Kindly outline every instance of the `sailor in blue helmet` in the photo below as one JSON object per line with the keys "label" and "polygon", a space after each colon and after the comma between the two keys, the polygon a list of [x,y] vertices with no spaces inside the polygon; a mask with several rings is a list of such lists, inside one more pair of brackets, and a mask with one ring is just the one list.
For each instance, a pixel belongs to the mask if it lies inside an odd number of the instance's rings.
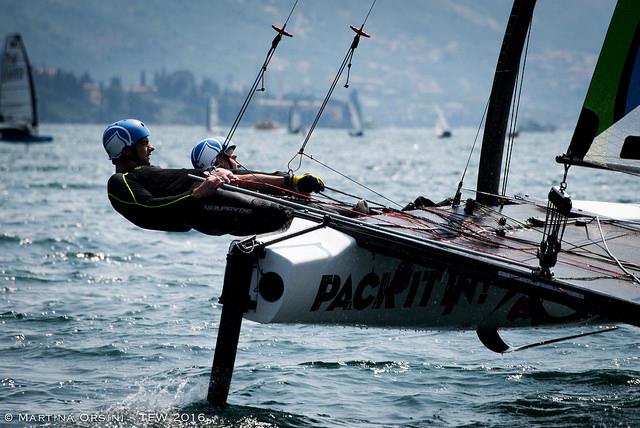
{"label": "sailor in blue helmet", "polygon": [[227,144],[225,137],[211,137],[200,141],[193,148],[191,152],[191,162],[194,168],[214,169],[223,168],[233,172],[236,180],[241,183],[242,187],[273,194],[283,194],[277,189],[289,189],[295,192],[308,193],[324,191],[324,182],[318,177],[310,174],[296,175],[291,176],[285,173],[275,172],[270,174],[246,170],[240,167],[235,150],[237,145]]}
{"label": "sailor in blue helmet", "polygon": [[[150,132],[144,123],[135,119],[124,119],[108,125],[103,134],[103,146],[115,167],[115,172],[108,181],[108,197],[114,209],[137,226],[148,229],[168,231],[187,231],[193,228],[204,233],[216,235],[228,234],[239,235],[249,235],[269,232],[288,227],[292,218],[291,210],[282,206],[220,189],[221,185],[227,183],[242,184],[233,173],[223,167],[208,171],[204,169],[165,169],[151,165],[150,157],[155,148],[150,142]],[[194,181],[189,174],[206,177],[206,181]]]}

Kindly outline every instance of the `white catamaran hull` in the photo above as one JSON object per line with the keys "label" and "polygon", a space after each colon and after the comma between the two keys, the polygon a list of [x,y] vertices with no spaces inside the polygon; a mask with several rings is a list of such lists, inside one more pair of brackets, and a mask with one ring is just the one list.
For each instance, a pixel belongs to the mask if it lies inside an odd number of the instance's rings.
{"label": "white catamaran hull", "polygon": [[[248,319],[263,323],[321,323],[416,328],[465,329],[505,328],[561,323],[585,318],[568,307],[513,290],[475,277],[453,265],[444,267],[415,264],[362,248],[351,235],[326,227],[265,247],[264,256],[258,260],[252,276],[250,299],[256,303],[244,316]],[[289,233],[312,226],[317,223],[301,219],[295,219]]]}

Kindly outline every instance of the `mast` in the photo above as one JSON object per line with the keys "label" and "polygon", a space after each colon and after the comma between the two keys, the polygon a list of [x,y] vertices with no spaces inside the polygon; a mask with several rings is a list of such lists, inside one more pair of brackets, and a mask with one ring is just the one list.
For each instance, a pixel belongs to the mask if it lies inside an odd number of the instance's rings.
{"label": "mast", "polygon": [[511,103],[520,63],[521,55],[534,10],[536,0],[514,0],[513,5],[507,26],[497,64],[489,102],[483,137],[477,185],[477,201],[483,204],[492,205],[498,205],[498,198],[492,195],[498,195],[505,138]]}

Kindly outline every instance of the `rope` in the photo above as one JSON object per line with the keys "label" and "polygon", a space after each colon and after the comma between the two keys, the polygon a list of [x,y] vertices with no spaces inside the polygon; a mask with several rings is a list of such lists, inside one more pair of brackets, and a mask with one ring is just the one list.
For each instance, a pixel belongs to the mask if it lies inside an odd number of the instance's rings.
{"label": "rope", "polygon": [[609,249],[601,226],[600,221],[598,216],[595,217],[599,229],[602,240],[606,251],[610,256],[610,257],[614,259],[616,263],[620,268],[623,272],[635,280],[635,282],[640,284],[640,280],[632,273],[626,269],[618,259],[619,258],[615,257]]}
{"label": "rope", "polygon": [[[579,255],[576,250],[582,250],[580,256],[594,259],[603,260],[603,256],[591,250],[582,247],[589,245],[597,245],[598,243],[592,240],[588,240],[583,244],[577,244],[563,239],[562,243],[571,246],[571,248],[563,251],[563,253]],[[511,221],[536,232],[543,234],[540,229],[533,227],[503,213],[496,210],[489,206],[480,205],[479,208],[489,215],[493,215],[507,218]],[[558,262],[567,265],[583,269],[591,270],[595,270],[607,273],[611,277],[617,277],[621,276],[617,272],[590,264],[570,262],[566,260],[559,259]],[[620,268],[624,270],[627,275],[631,276],[639,282],[637,277],[627,271],[623,266],[624,264],[631,265],[627,262],[621,262],[616,258],[612,254],[607,248],[603,248],[618,264]],[[519,242],[523,241],[520,239],[510,237],[508,238],[501,238]],[[606,247],[606,243],[601,231],[602,240]],[[535,243],[527,241],[524,242],[537,246]],[[600,225],[598,218],[594,217],[590,221],[597,220]],[[533,202],[525,201],[521,201],[526,203],[533,204]],[[516,249],[506,245],[505,248]],[[526,249],[518,249],[521,251],[526,252]]]}

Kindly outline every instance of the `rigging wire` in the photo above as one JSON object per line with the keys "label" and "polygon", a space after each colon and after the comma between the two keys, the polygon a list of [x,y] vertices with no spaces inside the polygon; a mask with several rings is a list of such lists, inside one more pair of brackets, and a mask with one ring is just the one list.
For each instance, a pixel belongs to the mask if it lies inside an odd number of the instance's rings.
{"label": "rigging wire", "polygon": [[[306,146],[319,121],[344,70],[348,66],[350,70],[351,65],[351,61],[355,50],[358,46],[361,35],[367,38],[371,36],[363,31],[364,26],[377,0],[373,0],[369,10],[360,28],[350,27],[356,34],[331,84],[329,89],[313,122],[299,150],[290,160],[287,165],[289,172],[291,173],[295,171],[291,168],[291,164],[298,155],[300,157],[297,169],[300,167]],[[348,80],[345,86],[348,87]]]}
{"label": "rigging wire", "polygon": [[[221,152],[225,153],[227,148],[231,143],[231,141],[255,93],[265,91],[264,84],[264,75],[277,47],[281,40],[283,35],[289,37],[293,37],[292,34],[286,31],[286,27],[299,1],[295,0],[286,19],[281,28],[274,25],[271,26],[277,33],[272,41],[271,46],[261,67],[244,101],[225,138]],[[262,182],[255,174],[244,165],[238,162],[238,169],[243,169],[253,176],[257,181]],[[261,89],[256,89],[259,83],[261,84]]]}
{"label": "rigging wire", "polygon": [[[505,177],[503,183],[503,187],[502,194],[497,196],[505,196],[506,192],[506,186],[510,165],[513,145],[515,133],[515,129],[521,96],[522,84],[524,80],[524,72],[526,61],[531,30],[531,22],[530,22],[528,31],[522,72],[520,76],[521,80],[518,93],[517,104],[514,102],[515,107],[511,110],[516,112],[511,119],[511,124],[509,128],[509,140],[507,151],[507,160],[505,163]],[[461,190],[463,190],[463,181],[465,176],[473,153],[476,145],[480,130],[485,119],[489,103],[488,99],[480,122],[478,126],[476,135],[466,164],[460,181],[453,199],[452,206],[455,207],[460,204],[461,196]]]}
{"label": "rigging wire", "polygon": [[316,158],[310,155],[302,153],[301,155],[306,157],[311,160],[319,164],[333,172],[348,180],[361,187],[382,198],[391,203],[399,207],[402,207],[402,205],[367,186],[341,172],[322,162]]}
{"label": "rigging wire", "polygon": [[518,96],[513,98],[511,112],[512,112],[508,129],[506,139],[507,139],[506,150],[506,154],[503,167],[504,175],[503,174],[502,185],[500,195],[504,197],[506,193],[507,184],[510,167],[513,148],[515,141],[515,117],[519,108],[519,89],[521,89],[523,81],[516,81],[514,92],[518,92]]}
{"label": "rigging wire", "polygon": [[[316,127],[346,67],[347,75],[344,87],[348,89],[353,56],[362,36],[368,38],[371,36],[363,31],[365,25],[377,1],[373,1],[362,23],[359,28],[352,26],[349,27],[356,33],[350,46],[345,56],[313,121],[298,152],[291,158],[287,164],[288,174],[292,174],[301,167],[303,156],[314,161],[335,173],[372,193],[397,206],[402,208],[402,205],[354,179],[322,162],[312,156],[305,153],[305,150]],[[293,167],[292,164],[297,157],[298,159],[297,166]]]}
{"label": "rigging wire", "polygon": [[[327,186],[324,188],[333,192],[355,199],[360,200],[361,198],[360,196],[349,193],[338,189]],[[378,202],[367,199],[364,199],[367,203],[372,204],[380,208],[385,208],[389,209],[385,205]],[[337,200],[326,195],[323,195],[326,197],[333,200]]]}
{"label": "rigging wire", "polygon": [[488,98],[479,124],[477,130],[472,147],[469,154],[466,164],[457,188],[455,195],[453,199],[452,206],[455,207],[459,205],[461,197],[461,191],[463,188],[463,182],[467,172],[473,152],[474,152],[482,125],[484,122],[488,110],[489,100]]}
{"label": "rigging wire", "polygon": [[532,25],[532,21],[530,21],[527,36],[524,53],[522,66],[519,75],[520,81],[519,86],[516,78],[516,87],[513,91],[517,92],[517,97],[514,98],[511,120],[508,134],[507,155],[505,161],[504,169],[505,173],[504,173],[501,196],[505,196],[506,194],[508,179],[509,175],[516,130],[518,116],[521,97],[528,54],[528,50]]}
{"label": "rigging wire", "polygon": [[[273,24],[272,27],[277,33],[272,42],[271,46],[261,67],[233,123],[227,135],[223,144],[223,153],[229,145],[252,99],[256,91],[265,91],[264,84],[264,75],[277,47],[283,36],[292,37],[292,35],[286,31],[286,26],[299,1],[300,0],[295,0],[295,1],[284,23],[281,28],[280,28]],[[258,84],[262,84],[261,88],[257,90]]]}

